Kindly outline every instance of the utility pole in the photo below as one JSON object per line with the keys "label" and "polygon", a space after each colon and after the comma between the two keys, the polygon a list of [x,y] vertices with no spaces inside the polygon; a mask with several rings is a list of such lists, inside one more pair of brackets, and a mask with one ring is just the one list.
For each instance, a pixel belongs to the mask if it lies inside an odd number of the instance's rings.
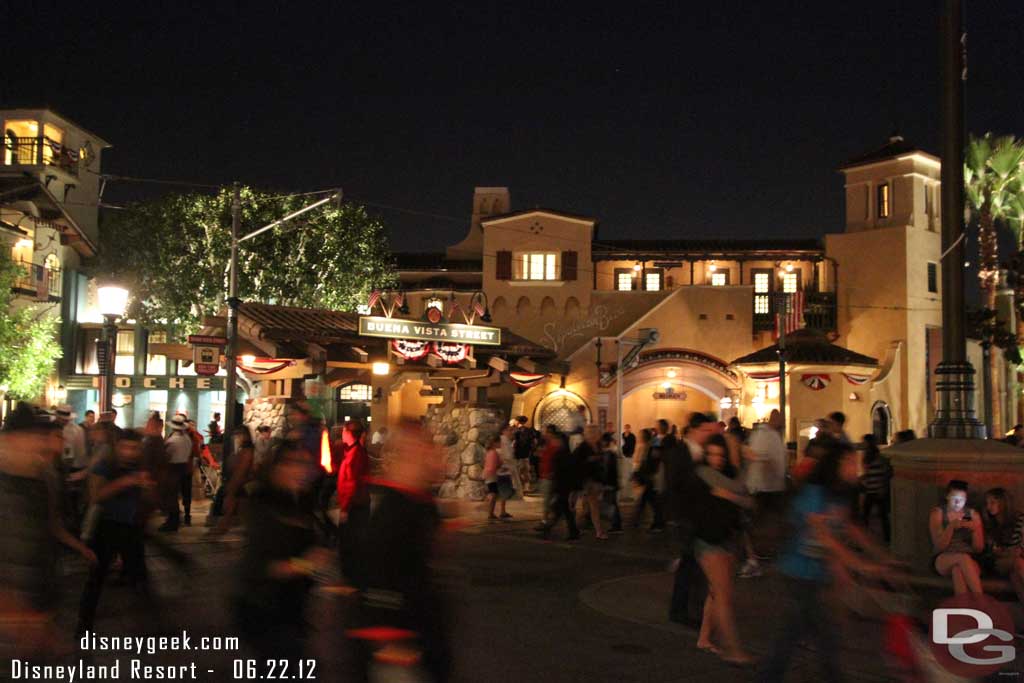
{"label": "utility pole", "polygon": [[233,185],[231,243],[228,303],[227,338],[226,360],[227,368],[225,399],[225,424],[224,457],[230,454],[233,443],[233,431],[235,427],[235,410],[237,391],[237,320],[239,301],[237,288],[238,282],[237,267],[239,235],[241,216],[240,186],[237,181]]}
{"label": "utility pole", "polygon": [[783,425],[783,439],[786,443],[788,432],[788,423],[786,419],[786,362],[785,358],[786,346],[786,325],[789,312],[790,294],[782,294],[782,312],[776,311],[776,323],[779,334],[778,345],[779,369],[779,410]]}

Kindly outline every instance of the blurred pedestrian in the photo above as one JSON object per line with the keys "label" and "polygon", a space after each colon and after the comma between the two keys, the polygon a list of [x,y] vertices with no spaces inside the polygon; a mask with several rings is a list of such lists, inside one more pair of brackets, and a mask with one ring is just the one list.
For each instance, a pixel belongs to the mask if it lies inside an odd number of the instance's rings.
{"label": "blurred pedestrian", "polygon": [[60,512],[60,484],[56,465],[62,450],[62,432],[45,414],[26,403],[20,403],[8,414],[0,439],[0,545],[0,638],[13,645],[12,655],[32,661],[54,655],[56,651],[71,648],[59,637],[54,620],[59,599],[58,564],[61,544],[75,551],[91,565],[96,563],[95,553],[66,530]]}
{"label": "blurred pedestrian", "polygon": [[257,427],[256,436],[254,443],[254,466],[257,472],[269,459],[273,448],[274,443],[270,426],[264,424]]}
{"label": "blurred pedestrian", "polygon": [[236,625],[243,637],[263,658],[299,659],[306,653],[307,623],[305,613],[315,574],[327,565],[329,556],[325,548],[317,544],[314,489],[319,467],[310,453],[298,443],[286,442],[261,472],[262,485],[251,498],[246,517],[246,541],[232,598],[232,605]]}
{"label": "blurred pedestrian", "polygon": [[615,451],[613,442],[606,437],[602,437],[601,444],[602,472],[603,481],[602,496],[602,509],[608,513],[611,523],[608,533],[623,533],[621,512],[619,508],[618,498],[620,485],[619,478],[619,454]]}
{"label": "blurred pedestrian", "polygon": [[218,532],[226,532],[239,515],[242,502],[247,496],[249,489],[249,483],[254,479],[254,447],[250,432],[246,426],[242,425],[235,428],[232,433],[232,443],[229,453],[225,458],[222,473],[222,483],[214,502],[215,506],[220,501],[221,518],[216,528]]}
{"label": "blurred pedestrian", "polygon": [[[818,442],[819,454],[815,466],[797,495],[790,511],[790,523],[794,533],[785,546],[778,565],[781,574],[785,577],[789,601],[772,651],[758,680],[772,683],[783,681],[791,658],[802,639],[807,635],[815,641],[815,651],[822,670],[821,680],[838,681],[842,679],[841,640],[836,617],[831,611],[829,593],[834,581],[844,578],[842,572],[852,572],[868,578],[898,579],[903,566],[896,562],[856,524],[851,524],[849,518],[849,500],[858,477],[858,460],[854,448],[829,437]],[[853,552],[847,546],[848,542],[858,546],[862,552]]]}
{"label": "blurred pedestrian", "polygon": [[[486,448],[483,471],[483,479],[487,489],[487,495],[486,499],[488,512],[487,519],[490,523],[512,518],[506,510],[506,500],[499,493],[499,473],[506,470],[501,455],[501,439],[499,435],[491,438]],[[495,514],[496,506],[500,506],[500,515]]]}
{"label": "blurred pedestrian", "polygon": [[154,487],[154,482],[142,466],[141,434],[131,430],[123,430],[114,447],[114,457],[94,464],[90,474],[96,491],[94,502],[101,507],[98,525],[89,544],[97,557],[97,564],[90,573],[80,604],[77,635],[93,629],[93,622],[106,575],[115,556],[119,556],[123,562],[122,576],[148,601],[152,598],[145,561],[143,521],[140,516],[144,513],[143,493]]}
{"label": "blurred pedestrian", "polygon": [[746,457],[745,481],[749,493],[754,496],[756,503],[752,528],[744,533],[747,557],[740,571],[741,578],[750,578],[762,575],[753,537],[755,531],[761,536],[769,534],[782,526],[785,502],[788,451],[783,439],[784,424],[780,411],[773,409],[765,423],[758,424],[750,435],[748,447],[744,452]]}
{"label": "blurred pedestrian", "polygon": [[704,446],[703,463],[696,468],[696,473],[702,485],[695,490],[695,508],[698,512],[694,530],[694,554],[710,586],[705,603],[697,647],[718,655],[726,662],[742,665],[750,664],[754,660],[742,648],[735,624],[733,575],[741,525],[740,507],[752,508],[752,501],[729,460],[727,443],[721,434],[714,434]]}
{"label": "blurred pedestrian", "polygon": [[367,585],[360,595],[356,618],[347,633],[354,650],[353,668],[346,680],[362,683],[369,680],[374,642],[394,638],[393,633],[406,633],[418,649],[421,668],[431,681],[444,681],[450,678],[452,660],[447,610],[435,583],[432,567],[435,556],[440,524],[439,512],[430,491],[441,476],[439,465],[441,459],[429,441],[415,427],[411,426],[393,435],[393,454],[385,476],[372,481],[377,490],[367,532],[373,543],[367,545],[365,554]]}
{"label": "blurred pedestrian", "polygon": [[351,420],[344,425],[341,441],[342,457],[338,467],[337,489],[337,499],[339,510],[339,549],[342,568],[349,581],[356,585],[363,585],[364,578],[360,572],[363,545],[367,542],[366,531],[370,514],[370,496],[368,478],[370,474],[370,464],[366,449],[363,444],[364,428],[361,421]]}
{"label": "blurred pedestrian", "polygon": [[608,535],[604,532],[601,517],[601,502],[604,488],[603,461],[601,451],[601,429],[596,425],[587,425],[584,430],[584,441],[574,451],[573,456],[582,472],[582,492],[584,515],[589,516],[590,524],[593,528],[597,539],[602,540],[608,540]]}
{"label": "blurred pedestrian", "polygon": [[192,470],[194,443],[189,434],[189,426],[185,416],[178,414],[173,417],[170,423],[171,432],[165,442],[168,459],[168,483],[166,493],[165,509],[167,516],[165,523],[158,529],[163,532],[177,532],[181,523],[181,512],[179,508],[179,494],[184,508],[184,525],[191,526]]}
{"label": "blurred pedestrian", "polygon": [[568,450],[566,440],[555,424],[548,424],[545,430],[543,445],[539,459],[538,468],[539,479],[542,496],[542,520],[536,531],[544,531],[550,523],[553,514],[556,495],[555,488],[555,466],[556,458],[560,452]]}
{"label": "blurred pedestrian", "polygon": [[863,491],[862,514],[862,521],[865,527],[869,528],[873,510],[877,508],[882,525],[883,535],[886,544],[890,544],[891,536],[890,513],[890,492],[893,469],[888,459],[881,454],[874,434],[864,434],[863,439],[863,473],[860,480],[860,484]]}
{"label": "blurred pedestrian", "polygon": [[553,527],[564,517],[567,527],[567,540],[574,541],[580,537],[576,521],[575,512],[570,504],[575,494],[582,486],[582,472],[574,453],[570,451],[565,439],[553,427],[549,425],[549,446],[553,452],[552,463],[552,483],[553,499],[550,520],[541,531],[544,538],[548,538]]}

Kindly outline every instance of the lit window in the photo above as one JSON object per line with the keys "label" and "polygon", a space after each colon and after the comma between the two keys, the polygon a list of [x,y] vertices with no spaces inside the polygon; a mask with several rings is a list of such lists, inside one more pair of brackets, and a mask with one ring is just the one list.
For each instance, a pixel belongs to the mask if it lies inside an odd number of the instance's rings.
{"label": "lit window", "polygon": [[[148,353],[147,358],[146,375],[165,375],[167,372],[167,359],[166,355]],[[150,332],[148,338],[148,344],[163,343],[167,343],[167,334],[163,331]]]}
{"label": "lit window", "polygon": [[771,281],[771,276],[770,272],[753,272],[753,282],[755,295],[754,300],[754,314],[766,314],[770,313],[770,305],[769,296]]}
{"label": "lit window", "polygon": [[39,131],[37,122],[29,120],[10,120],[5,122],[4,129],[4,165],[19,164],[37,164],[36,157]]}
{"label": "lit window", "polygon": [[794,293],[798,291],[799,287],[799,273],[795,271],[793,272],[786,272],[782,274],[782,291],[785,293]]}
{"label": "lit window", "polygon": [[754,314],[766,314],[770,313],[769,295],[756,295],[754,299]]}
{"label": "lit window", "polygon": [[34,240],[28,237],[22,237],[16,241],[12,249],[12,260],[16,263],[26,265],[31,264],[33,260],[34,246]]}
{"label": "lit window", "polygon": [[724,286],[728,284],[728,273],[723,271],[718,271],[711,273],[711,286]]}
{"label": "lit window", "polygon": [[631,271],[617,273],[616,278],[616,289],[619,291],[629,291],[633,289],[633,276]]}
{"label": "lit window", "polygon": [[657,271],[655,272],[647,272],[645,275],[645,289],[648,291],[658,291],[662,289],[662,273]]}
{"label": "lit window", "polygon": [[522,260],[523,266],[522,279],[527,280],[553,280],[557,279],[556,266],[556,254],[552,253],[529,253],[523,255]]}
{"label": "lit window", "polygon": [[135,367],[134,344],[135,334],[134,330],[118,330],[116,338],[116,354],[114,370],[117,375],[133,375],[135,372]]}
{"label": "lit window", "polygon": [[369,401],[372,397],[372,389],[370,385],[362,384],[350,384],[339,389],[339,400],[346,401]]}
{"label": "lit window", "polygon": [[878,186],[877,191],[877,198],[878,218],[886,218],[890,216],[890,187],[888,183],[885,183]]}
{"label": "lit window", "polygon": [[[178,367],[177,374],[180,376],[197,376],[194,365],[191,361],[178,361]],[[189,364],[186,366],[186,362]]]}
{"label": "lit window", "polygon": [[764,272],[754,273],[754,292],[760,294],[767,294],[770,290],[770,275]]}

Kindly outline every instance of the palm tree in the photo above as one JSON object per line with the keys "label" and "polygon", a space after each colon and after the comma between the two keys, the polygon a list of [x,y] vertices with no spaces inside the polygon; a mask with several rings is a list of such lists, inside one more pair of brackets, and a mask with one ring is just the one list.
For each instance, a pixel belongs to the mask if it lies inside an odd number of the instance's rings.
{"label": "palm tree", "polygon": [[[998,238],[997,223],[1002,222],[1017,232],[1018,249],[1021,243],[1022,183],[1024,176],[1024,142],[1016,140],[1013,135],[996,137],[987,132],[981,139],[971,136],[966,154],[964,173],[965,191],[968,204],[978,223],[979,255],[979,279],[986,309],[995,311],[999,275]],[[989,384],[986,394],[992,396],[991,405],[987,407],[994,433],[1002,432],[998,397],[990,390],[998,384],[998,373],[994,364],[989,363],[989,372],[984,373],[983,381]]]}

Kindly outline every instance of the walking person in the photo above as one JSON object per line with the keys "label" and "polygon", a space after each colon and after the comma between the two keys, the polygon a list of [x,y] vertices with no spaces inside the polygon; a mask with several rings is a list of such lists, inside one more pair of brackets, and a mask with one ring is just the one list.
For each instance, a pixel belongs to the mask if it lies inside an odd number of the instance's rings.
{"label": "walking person", "polygon": [[752,537],[754,531],[763,536],[782,527],[786,488],[786,476],[788,452],[782,436],[784,424],[780,411],[773,409],[765,423],[758,424],[750,435],[748,446],[744,451],[746,459],[745,481],[748,490],[755,500],[755,510],[752,528],[743,534],[747,557],[740,571],[740,577],[745,578],[760,576],[762,572]]}
{"label": "walking person", "polygon": [[620,485],[619,478],[619,458],[610,440],[602,437],[601,448],[603,482],[602,497],[602,505],[604,509],[609,511],[611,525],[607,533],[623,533],[621,512],[619,508],[618,498]]}
{"label": "walking person", "polygon": [[863,439],[864,448],[862,465],[864,472],[859,482],[864,493],[862,508],[862,523],[866,528],[870,528],[870,522],[873,510],[877,507],[882,526],[884,542],[888,545],[891,539],[890,510],[890,490],[893,470],[889,460],[882,455],[877,445],[877,441],[874,434],[864,434]]}
{"label": "walking person", "polygon": [[[488,522],[495,522],[512,519],[506,510],[506,501],[499,493],[499,477],[501,472],[508,472],[501,456],[501,449],[502,445],[500,435],[491,439],[487,446],[483,471],[484,482],[487,488]],[[495,514],[496,506],[499,506],[500,514]]]}
{"label": "walking person", "polygon": [[542,519],[536,530],[543,532],[552,522],[552,518],[556,496],[555,487],[555,465],[556,457],[560,452],[568,450],[566,439],[554,424],[549,424],[545,430],[543,447],[539,458],[538,469],[540,488],[542,495]]}
{"label": "walking person", "polygon": [[89,546],[97,556],[97,564],[90,573],[80,603],[77,636],[92,628],[99,599],[110,566],[116,555],[124,561],[122,575],[147,601],[152,599],[145,562],[143,521],[140,517],[144,509],[143,494],[154,487],[154,482],[142,466],[141,436],[133,430],[123,430],[114,447],[114,457],[94,464],[90,474],[96,494],[93,501],[101,507],[99,521]]}
{"label": "walking person", "polygon": [[194,442],[190,436],[187,420],[183,415],[178,414],[173,417],[170,423],[171,433],[164,442],[168,456],[168,479],[165,502],[166,521],[158,530],[164,532],[177,532],[181,523],[181,513],[179,507],[179,495],[185,510],[184,522],[186,526],[191,525],[190,511],[192,486],[192,469]]}
{"label": "walking person", "polygon": [[337,499],[339,510],[339,553],[343,571],[349,581],[361,587],[366,577],[360,572],[363,547],[366,540],[366,530],[370,514],[370,496],[368,478],[370,474],[370,462],[364,442],[365,429],[361,421],[351,420],[345,424],[341,437],[341,460],[337,469]]}
{"label": "walking person", "polygon": [[246,517],[246,539],[232,601],[235,622],[241,634],[262,657],[297,660],[305,654],[307,627],[305,613],[314,573],[327,566],[329,555],[316,541],[316,521],[314,515],[316,492],[314,488],[318,467],[312,455],[296,442],[286,442],[261,473],[261,485],[251,498]]}
{"label": "walking person", "polygon": [[601,503],[604,486],[603,463],[601,448],[601,431],[597,425],[588,425],[584,430],[584,440],[573,453],[582,474],[582,492],[584,515],[589,516],[590,522],[595,532],[595,537],[600,540],[608,540],[608,535],[604,532],[601,516]]}
{"label": "walking person", "polygon": [[[836,616],[830,609],[829,593],[840,572],[851,571],[868,579],[898,578],[903,566],[894,560],[856,524],[850,524],[849,501],[858,477],[857,451],[829,436],[818,439],[820,456],[793,502],[789,518],[794,531],[781,554],[778,568],[785,579],[789,601],[777,638],[758,680],[767,683],[781,683],[794,653],[803,637],[810,636],[815,642],[815,650],[822,669],[821,681],[842,681],[841,640]],[[845,543],[851,543],[862,549],[860,553],[851,551]]]}
{"label": "walking person", "polygon": [[571,414],[570,419],[570,427],[568,431],[569,445],[570,450],[573,451],[584,441],[583,431],[587,424],[587,418],[586,416],[587,410],[585,406],[580,403],[575,413]]}
{"label": "walking person", "polygon": [[230,452],[225,458],[222,473],[222,484],[217,494],[214,505],[220,502],[220,520],[215,528],[217,533],[222,533],[228,530],[239,515],[241,502],[247,495],[247,486],[254,476],[254,445],[248,428],[242,425],[235,428],[232,433],[232,442]]}
{"label": "walking person", "polygon": [[582,473],[574,455],[569,449],[565,439],[553,426],[548,426],[549,445],[553,446],[552,469],[552,482],[553,500],[550,521],[541,531],[543,537],[548,538],[552,529],[564,517],[567,528],[567,540],[572,541],[579,539],[580,535],[576,522],[575,513],[570,504],[573,495],[582,485]]}
{"label": "walking person", "polygon": [[0,527],[0,576],[3,580],[0,584],[0,643],[13,645],[13,656],[33,661],[51,656],[58,650],[71,649],[60,636],[55,620],[59,601],[59,571],[60,545],[70,548],[94,567],[97,561],[96,555],[65,528],[60,512],[60,489],[56,464],[62,449],[62,432],[47,420],[48,416],[26,403],[19,403],[7,416],[0,438],[0,508],[4,522]]}
{"label": "walking person", "polygon": [[651,451],[654,436],[651,429],[641,429],[637,447],[633,460],[633,471],[632,480],[639,492],[638,501],[634,510],[633,527],[638,528],[642,523],[644,512],[647,507],[651,507],[652,519],[656,522],[659,518],[659,509],[657,503],[657,493],[654,489],[654,476],[659,463],[651,458]]}
{"label": "walking person", "polygon": [[504,495],[509,499],[524,493],[526,482],[530,480],[531,470],[529,463],[529,455],[534,447],[533,438],[530,439],[530,451],[520,459],[517,454],[515,438],[521,428],[507,425],[500,432],[501,443],[500,454],[503,466],[500,470],[507,475],[509,484],[504,486],[506,479],[499,479],[499,494]]}
{"label": "walking person", "polygon": [[740,507],[752,508],[752,501],[729,460],[727,443],[723,435],[717,434],[709,438],[704,447],[703,464],[696,467],[696,474],[702,484],[696,493],[698,499],[694,507],[698,510],[694,532],[694,554],[709,584],[697,645],[699,649],[719,655],[726,662],[741,665],[752,664],[754,659],[742,649],[735,622],[733,577],[740,527]]}

